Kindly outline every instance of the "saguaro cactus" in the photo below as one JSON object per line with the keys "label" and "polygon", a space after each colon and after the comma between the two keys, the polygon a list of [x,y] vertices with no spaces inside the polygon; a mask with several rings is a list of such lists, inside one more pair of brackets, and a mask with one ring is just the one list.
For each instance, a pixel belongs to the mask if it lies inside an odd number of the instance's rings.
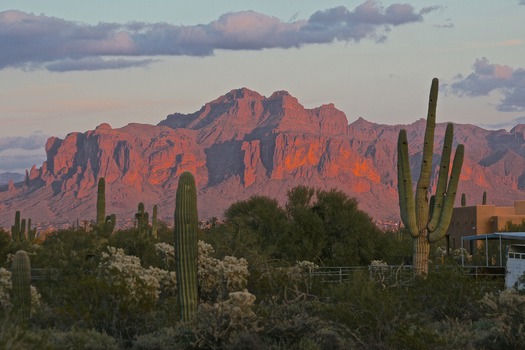
{"label": "saguaro cactus", "polygon": [[116,216],[115,214],[111,214],[111,215],[106,216],[105,220],[104,229],[104,234],[108,236],[109,236],[114,233],[116,226]]}
{"label": "saguaro cactus", "polygon": [[26,219],[21,219],[20,230],[20,234],[19,232],[20,237],[20,241],[25,240],[26,224]]}
{"label": "saguaro cactus", "polygon": [[31,273],[30,260],[27,253],[22,250],[16,252],[12,264],[12,290],[14,311],[20,322],[25,323],[29,320],[31,311],[31,292],[30,288],[31,278]]}
{"label": "saguaro cactus", "polygon": [[189,321],[193,319],[197,306],[198,297],[197,292],[197,258],[198,254],[197,239],[198,220],[196,188],[194,177],[190,172],[184,172],[179,179],[176,195],[176,204],[174,217],[175,221],[175,250],[176,270],[178,293],[178,299],[180,307],[180,319],[183,321]]}
{"label": "saguaro cactus", "polygon": [[97,227],[101,228],[101,230],[104,226],[106,216],[105,211],[105,180],[102,176],[98,182],[97,203],[97,214],[96,219]]}
{"label": "saguaro cactus", "polygon": [[453,124],[447,124],[441,159],[435,197],[430,211],[429,195],[430,179],[432,171],[432,162],[437,101],[438,93],[438,79],[434,78],[431,86],[428,111],[423,150],[423,158],[421,164],[420,176],[417,183],[415,198],[413,194],[411,171],[409,161],[407,135],[406,130],[402,129],[399,134],[398,143],[398,185],[400,212],[403,223],[413,238],[413,258],[414,272],[418,275],[428,274],[428,260],[430,248],[430,244],[444,237],[450,223],[453,208],[463,160],[464,148],[460,143],[457,147],[449,180],[449,170],[453,136]]}
{"label": "saguaro cactus", "polygon": [[35,237],[36,233],[36,228],[34,229],[32,229],[32,225],[31,218],[28,218],[27,222],[27,226],[28,240],[32,241]]}
{"label": "saguaro cactus", "polygon": [[154,205],[153,209],[152,218],[152,222],[151,233],[152,237],[157,238],[158,224],[158,206],[156,205]]}
{"label": "saguaro cactus", "polygon": [[144,203],[140,202],[138,205],[138,210],[135,216],[137,220],[137,227],[140,233],[145,234],[143,233],[147,233],[147,228],[149,224],[149,215],[146,211],[145,213],[145,208]]}
{"label": "saguaro cactus", "polygon": [[20,230],[21,226],[20,221],[20,211],[16,211],[15,214],[15,219],[14,224],[15,225],[11,226],[11,236],[13,241],[20,241]]}

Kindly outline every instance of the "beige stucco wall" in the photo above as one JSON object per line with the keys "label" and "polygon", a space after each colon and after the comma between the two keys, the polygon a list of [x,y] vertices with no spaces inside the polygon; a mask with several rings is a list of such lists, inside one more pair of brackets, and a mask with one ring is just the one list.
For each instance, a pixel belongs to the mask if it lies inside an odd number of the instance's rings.
{"label": "beige stucco wall", "polygon": [[508,221],[514,224],[521,224],[525,218],[525,200],[515,201],[514,206],[498,207],[494,205],[482,205],[463,207],[454,207],[450,225],[447,233],[451,248],[455,249],[461,246],[461,237],[471,235],[478,235],[495,232],[503,230]]}

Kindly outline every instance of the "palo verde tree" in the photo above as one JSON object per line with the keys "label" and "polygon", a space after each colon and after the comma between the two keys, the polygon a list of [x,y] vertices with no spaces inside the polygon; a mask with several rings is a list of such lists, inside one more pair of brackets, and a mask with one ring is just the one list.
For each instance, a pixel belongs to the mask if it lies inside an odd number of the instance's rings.
{"label": "palo verde tree", "polygon": [[400,130],[398,141],[398,185],[400,212],[402,221],[413,239],[413,262],[415,275],[424,275],[428,274],[428,263],[430,244],[444,237],[450,223],[453,208],[463,160],[464,146],[459,144],[456,149],[451,173],[449,178],[449,170],[453,136],[453,124],[447,124],[435,195],[433,199],[429,201],[429,192],[432,169],[434,134],[436,123],[436,110],[439,84],[438,79],[434,78],[431,86],[427,119],[424,141],[420,175],[416,187],[416,193],[414,198],[412,186],[412,179],[409,161],[407,135],[406,130]]}

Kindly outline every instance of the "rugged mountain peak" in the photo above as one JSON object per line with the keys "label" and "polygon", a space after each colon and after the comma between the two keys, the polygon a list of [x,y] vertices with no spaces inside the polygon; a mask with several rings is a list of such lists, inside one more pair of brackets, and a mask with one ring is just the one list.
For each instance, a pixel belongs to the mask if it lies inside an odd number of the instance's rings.
{"label": "rugged mountain peak", "polygon": [[294,97],[287,91],[277,91],[267,98],[254,91],[244,88],[233,90],[211,102],[207,103],[197,112],[190,114],[172,114],[158,124],[168,126],[174,129],[185,128],[199,131],[198,142],[210,143],[223,142],[234,140],[241,140],[250,135],[259,135],[267,133],[291,131],[305,133],[321,133],[336,134],[345,133],[347,124],[346,116],[332,104],[328,104],[312,109],[307,109]]}
{"label": "rugged mountain peak", "polygon": [[236,100],[240,100],[244,99],[251,100],[260,100],[264,98],[265,97],[256,92],[247,88],[243,87],[244,88],[235,89],[220,97],[211,103],[218,102],[230,102]]}
{"label": "rugged mountain peak", "polygon": [[514,135],[515,137],[520,139],[523,140],[525,139],[525,124],[519,124],[515,126],[510,130],[510,133]]}
{"label": "rugged mountain peak", "polygon": [[[29,171],[29,184],[16,183],[12,186],[3,185],[0,191],[0,224],[6,228],[17,209],[37,222],[52,221],[90,220],[95,218],[96,187],[99,177],[105,177],[108,211],[117,214],[120,223],[134,216],[138,202],[144,202],[148,208],[158,203],[161,217],[171,222],[174,197],[178,178],[183,171],[191,171],[195,176],[199,190],[199,214],[202,219],[222,215],[225,208],[235,201],[262,194],[284,201],[287,190],[299,184],[327,189],[338,188],[357,198],[362,208],[375,218],[398,220],[397,192],[396,145],[399,129],[405,127],[409,136],[409,152],[416,177],[426,123],[424,119],[405,125],[380,125],[360,118],[349,125],[345,115],[330,103],[311,109],[306,108],[287,91],[276,91],[267,98],[252,90],[240,87],[208,103],[193,114],[172,114],[156,126],[133,123],[115,130],[106,122],[89,131],[68,134],[65,138],[50,137],[45,145],[47,159],[39,168],[34,167]],[[491,131],[469,125],[455,124],[455,142],[464,143],[466,148],[464,166],[458,191],[467,193],[471,198],[480,198],[486,190],[494,204],[505,204],[525,197],[525,126],[519,124],[510,132],[503,130]],[[436,153],[443,138],[445,122],[436,126]]]}

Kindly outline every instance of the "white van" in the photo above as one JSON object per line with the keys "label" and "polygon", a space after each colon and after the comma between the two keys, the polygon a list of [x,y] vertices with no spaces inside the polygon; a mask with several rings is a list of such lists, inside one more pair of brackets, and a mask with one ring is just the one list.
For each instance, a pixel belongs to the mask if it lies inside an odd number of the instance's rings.
{"label": "white van", "polygon": [[505,284],[506,288],[511,288],[515,287],[519,290],[525,289],[525,280],[520,281],[517,285],[518,280],[525,272],[525,244],[511,244],[508,248],[506,268],[507,272],[506,273]]}

